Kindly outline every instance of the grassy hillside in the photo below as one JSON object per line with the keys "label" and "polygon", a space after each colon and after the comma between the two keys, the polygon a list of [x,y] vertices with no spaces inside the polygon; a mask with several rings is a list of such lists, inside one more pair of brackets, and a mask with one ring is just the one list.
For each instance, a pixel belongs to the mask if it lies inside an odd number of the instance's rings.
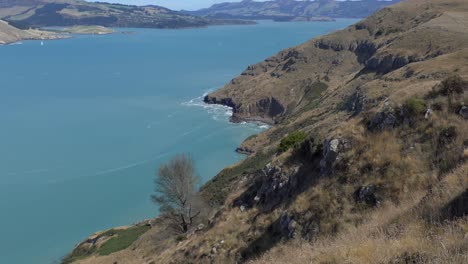
{"label": "grassy hillside", "polygon": [[409,0],[387,8],[348,28],[283,51],[247,69],[223,88],[207,96],[206,102],[226,104],[234,108],[233,120],[263,120],[275,124],[271,129],[246,140],[241,147],[252,154],[245,161],[225,169],[203,187],[201,193],[214,210],[202,227],[193,230],[181,239],[168,231],[163,222],[156,224],[129,248],[107,256],[94,256],[77,263],[216,263],[468,263],[468,194],[468,108],[468,2],[461,0]]}
{"label": "grassy hillside", "polygon": [[22,40],[45,39],[55,39],[63,37],[63,36],[58,35],[51,32],[39,30],[21,30],[10,25],[7,22],[0,20],[0,44],[6,44],[16,42]]}
{"label": "grassy hillside", "polygon": [[220,24],[249,24],[253,22],[247,21],[217,20],[197,17],[180,13],[158,6],[138,6],[106,3],[102,2],[88,2],[81,0],[21,0],[17,1],[7,0],[0,5],[0,17],[8,21],[13,25],[20,28],[55,26],[96,25],[108,27],[128,27],[151,28],[175,28],[198,27]]}
{"label": "grassy hillside", "polygon": [[346,1],[326,0],[308,1],[286,0],[274,0],[272,1],[245,1],[229,2],[216,4],[208,8],[201,9],[196,11],[185,11],[186,13],[195,15],[211,17],[226,18],[257,19],[272,19],[280,21],[293,21],[298,20],[306,21],[311,18],[319,19],[330,18],[361,18],[366,17],[386,6],[399,2],[399,0],[385,1],[372,0],[358,1]]}

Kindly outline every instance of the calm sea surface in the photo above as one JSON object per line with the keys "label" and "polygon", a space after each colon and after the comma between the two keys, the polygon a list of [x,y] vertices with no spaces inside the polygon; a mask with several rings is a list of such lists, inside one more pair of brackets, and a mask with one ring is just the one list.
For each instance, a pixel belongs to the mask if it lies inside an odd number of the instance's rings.
{"label": "calm sea surface", "polygon": [[347,19],[334,22],[288,23],[263,22],[254,26],[223,26],[198,29],[172,30],[131,29],[135,34],[117,34],[102,36],[79,36],[71,39],[55,41],[25,41],[21,45],[0,46],[0,263],[17,264],[45,264],[57,262],[80,241],[95,231],[128,224],[157,215],[157,209],[149,200],[153,187],[152,181],[157,167],[176,153],[191,153],[196,161],[198,172],[206,182],[224,167],[244,158],[233,150],[248,136],[262,131],[264,127],[252,124],[232,124],[227,121],[231,111],[224,107],[202,105],[202,94],[220,87],[238,74],[250,64],[260,61],[284,48],[299,44],[315,36],[342,28],[356,21]]}

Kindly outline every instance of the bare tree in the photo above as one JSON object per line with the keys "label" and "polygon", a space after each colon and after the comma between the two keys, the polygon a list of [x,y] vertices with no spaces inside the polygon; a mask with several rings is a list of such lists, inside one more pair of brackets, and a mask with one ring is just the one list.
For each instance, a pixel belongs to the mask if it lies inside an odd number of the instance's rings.
{"label": "bare tree", "polygon": [[177,231],[181,233],[186,233],[194,222],[194,219],[200,215],[201,209],[198,205],[196,188],[199,178],[195,173],[194,162],[191,156],[183,154],[177,155],[166,164],[161,165],[157,176],[155,180],[155,194],[151,196],[153,202],[160,206],[160,212],[163,217],[169,220],[172,227]]}

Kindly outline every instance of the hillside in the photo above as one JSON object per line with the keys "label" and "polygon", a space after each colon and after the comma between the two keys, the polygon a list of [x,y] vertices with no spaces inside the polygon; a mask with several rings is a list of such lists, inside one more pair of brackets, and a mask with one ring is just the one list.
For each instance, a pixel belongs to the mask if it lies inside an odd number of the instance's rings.
{"label": "hillside", "polygon": [[95,236],[78,245],[67,259],[80,263],[354,263],[468,263],[468,107],[468,2],[464,0],[409,0],[381,10],[358,23],[343,30],[311,40],[299,46],[284,50],[260,63],[251,66],[225,86],[206,97],[205,102],[228,105],[234,108],[233,121],[258,120],[274,124],[271,129],[247,139],[241,146],[242,150],[251,154],[246,160],[223,170],[201,189],[201,195],[210,204],[212,212],[186,235],[172,234],[162,218],[145,223],[152,227],[125,249],[99,254],[102,244],[109,236]]}
{"label": "hillside", "polygon": [[385,1],[372,0],[354,1],[321,0],[311,1],[281,0],[265,1],[244,0],[240,2],[231,2],[216,4],[208,8],[195,11],[184,11],[185,13],[200,16],[223,18],[254,19],[271,19],[279,21],[304,20],[312,19],[315,20],[329,18],[363,18],[368,16],[386,6],[399,2],[399,0]]}
{"label": "hillside", "polygon": [[88,2],[81,0],[7,0],[0,3],[0,18],[8,21],[14,26],[21,28],[57,26],[96,25],[108,27],[128,27],[151,28],[174,28],[201,27],[210,25],[229,24],[249,24],[254,23],[249,21],[229,20],[201,18],[176,12],[159,6],[136,6],[117,4],[112,4],[101,2]]}
{"label": "hillside", "polygon": [[21,40],[25,40],[56,39],[64,37],[54,33],[40,30],[21,30],[17,28],[10,26],[7,22],[0,20],[0,45],[4,44],[13,43]]}

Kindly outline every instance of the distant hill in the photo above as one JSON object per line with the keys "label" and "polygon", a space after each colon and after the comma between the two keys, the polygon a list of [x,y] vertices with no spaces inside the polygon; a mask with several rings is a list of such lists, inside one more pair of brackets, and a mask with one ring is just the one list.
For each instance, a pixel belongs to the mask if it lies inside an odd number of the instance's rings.
{"label": "distant hill", "polygon": [[0,4],[0,18],[6,20],[16,27],[23,28],[35,27],[56,26],[97,25],[109,27],[129,27],[152,28],[175,28],[200,27],[217,24],[241,24],[252,23],[247,21],[238,21],[203,18],[181,13],[165,8],[157,6],[137,6],[117,4],[112,4],[100,2],[93,3],[80,0],[2,0]]}
{"label": "distant hill", "polygon": [[269,19],[285,21],[286,20],[295,20],[313,17],[348,18],[364,18],[381,9],[386,6],[400,2],[400,0],[383,1],[377,0],[347,1],[325,0],[306,1],[286,0],[278,0],[259,2],[252,0],[245,0],[241,2],[216,4],[208,8],[195,11],[182,11],[187,14],[216,18],[259,19]]}
{"label": "distant hill", "polygon": [[0,45],[5,44],[16,42],[21,40],[30,39],[28,40],[37,39],[54,39],[61,38],[64,37],[51,32],[39,30],[22,30],[14,27],[10,25],[6,22],[0,19]]}

